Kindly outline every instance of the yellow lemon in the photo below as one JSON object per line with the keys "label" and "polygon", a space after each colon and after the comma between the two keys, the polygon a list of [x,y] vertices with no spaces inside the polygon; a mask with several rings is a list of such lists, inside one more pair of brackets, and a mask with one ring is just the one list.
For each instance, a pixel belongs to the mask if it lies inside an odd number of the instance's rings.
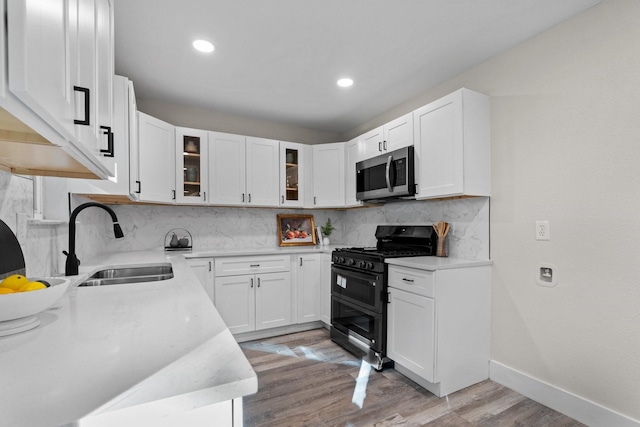
{"label": "yellow lemon", "polygon": [[17,291],[20,287],[29,282],[29,280],[24,276],[17,274],[6,277],[0,284],[0,287],[4,287]]}
{"label": "yellow lemon", "polygon": [[0,287],[0,294],[7,294],[14,293],[16,292],[12,289],[3,287]]}
{"label": "yellow lemon", "polygon": [[46,287],[47,286],[40,282],[27,282],[27,283],[20,287],[18,291],[19,292],[35,291],[36,290],[45,289]]}

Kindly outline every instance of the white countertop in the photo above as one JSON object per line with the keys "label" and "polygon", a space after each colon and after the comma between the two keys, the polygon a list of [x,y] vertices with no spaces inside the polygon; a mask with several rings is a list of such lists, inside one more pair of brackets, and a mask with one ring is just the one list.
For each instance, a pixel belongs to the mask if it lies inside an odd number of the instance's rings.
{"label": "white countertop", "polygon": [[431,271],[447,269],[474,267],[492,265],[492,260],[473,260],[458,258],[427,256],[423,257],[395,258],[386,259],[385,262],[390,265],[394,265]]}
{"label": "white countertop", "polygon": [[171,261],[175,277],[166,281],[92,287],[71,286],[56,308],[40,313],[41,325],[34,329],[0,339],[0,426],[54,426],[82,420],[84,425],[110,411],[161,400],[164,408],[196,408],[255,393],[257,389],[257,376],[182,255],[154,251],[104,255],[82,265],[78,282],[101,266],[131,265]]}

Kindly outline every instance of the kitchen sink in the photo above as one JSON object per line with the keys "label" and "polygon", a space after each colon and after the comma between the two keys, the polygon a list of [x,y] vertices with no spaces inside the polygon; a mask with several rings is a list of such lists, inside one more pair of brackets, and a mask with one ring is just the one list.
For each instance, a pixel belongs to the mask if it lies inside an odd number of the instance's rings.
{"label": "kitchen sink", "polygon": [[84,287],[89,286],[99,286],[136,283],[167,280],[174,277],[172,267],[170,263],[159,264],[131,267],[111,268],[98,271],[78,286]]}

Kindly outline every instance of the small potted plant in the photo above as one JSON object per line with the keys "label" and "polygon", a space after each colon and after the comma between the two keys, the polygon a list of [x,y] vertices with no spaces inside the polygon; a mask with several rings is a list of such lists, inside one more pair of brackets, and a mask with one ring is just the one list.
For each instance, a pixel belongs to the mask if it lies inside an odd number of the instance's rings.
{"label": "small potted plant", "polygon": [[329,237],[333,231],[334,229],[333,225],[330,218],[328,218],[327,221],[324,226],[321,226],[321,231],[323,235],[323,244],[325,245],[329,245],[330,243]]}

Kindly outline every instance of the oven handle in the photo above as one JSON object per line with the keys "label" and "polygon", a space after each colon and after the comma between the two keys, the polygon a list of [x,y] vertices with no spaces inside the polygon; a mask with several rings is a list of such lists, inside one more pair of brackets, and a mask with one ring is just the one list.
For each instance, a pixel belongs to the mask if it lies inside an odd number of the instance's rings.
{"label": "oven handle", "polygon": [[332,271],[346,276],[350,276],[374,282],[374,287],[376,282],[380,281],[380,274],[376,273],[372,273],[362,272],[354,270],[342,268],[334,265],[332,267]]}

